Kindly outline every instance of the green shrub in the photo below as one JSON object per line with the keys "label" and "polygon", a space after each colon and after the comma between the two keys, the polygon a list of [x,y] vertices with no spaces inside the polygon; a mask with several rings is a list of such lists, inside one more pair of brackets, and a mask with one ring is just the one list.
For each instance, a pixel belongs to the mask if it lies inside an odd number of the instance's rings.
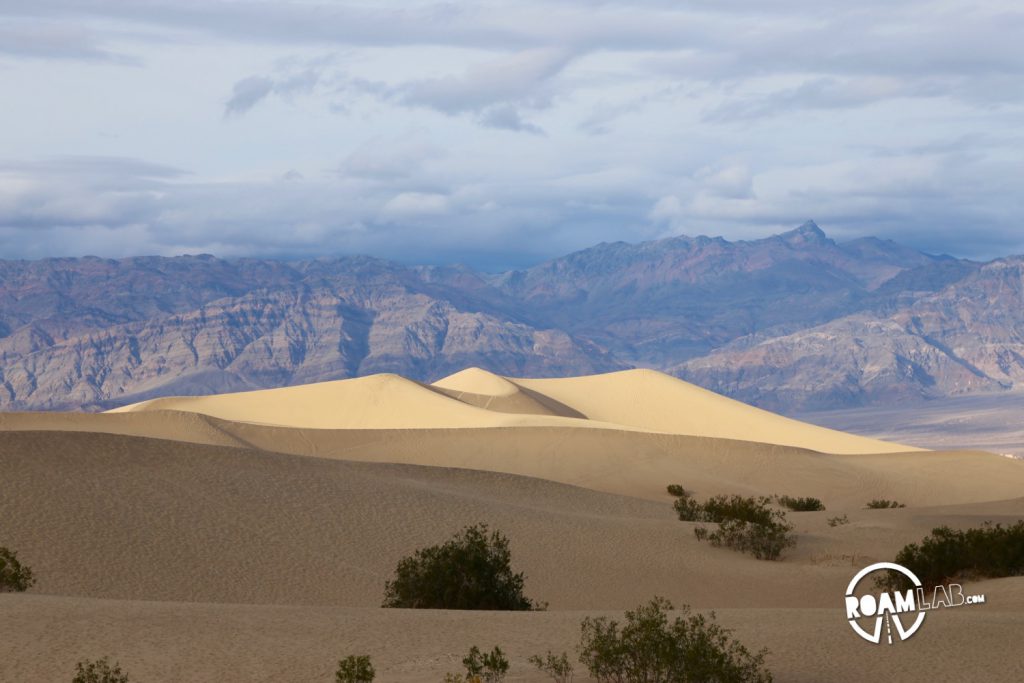
{"label": "green shrub", "polygon": [[704,521],[713,522],[722,522],[728,520],[733,520],[761,524],[769,524],[779,512],[770,508],[771,499],[767,497],[754,498],[735,495],[729,496],[721,495],[710,498],[704,505]]}
{"label": "green shrub", "polygon": [[907,506],[894,500],[878,499],[873,499],[867,503],[866,507],[869,509],[886,509],[903,508]]}
{"label": "green shrub", "polygon": [[726,546],[741,552],[751,554],[758,559],[767,560],[777,560],[785,549],[794,546],[796,541],[792,534],[793,525],[786,522],[783,513],[777,512],[778,518],[766,524],[755,523],[736,519],[726,519],[719,523],[717,529],[710,531],[702,526],[694,530],[698,540],[706,540],[714,546]]}
{"label": "green shrub", "polygon": [[751,497],[719,495],[711,498],[702,504],[688,497],[676,499],[674,507],[680,520],[717,523],[718,527],[714,532],[700,526],[693,531],[700,541],[707,541],[716,546],[724,546],[752,554],[758,559],[777,560],[786,548],[796,545],[792,533],[793,525],[788,523],[783,512],[769,506],[773,499],[766,497],[755,498]]}
{"label": "green shrub", "polygon": [[445,543],[417,550],[413,556],[402,559],[396,569],[394,579],[386,583],[383,607],[482,610],[527,610],[544,608],[523,596],[524,574],[511,571],[509,541],[498,530],[488,535],[488,526],[481,524],[468,527]]}
{"label": "green shrub", "polygon": [[844,514],[838,516],[832,517],[827,520],[829,526],[832,527],[848,524],[849,522],[848,516],[844,512]]}
{"label": "green shrub", "polygon": [[[1024,519],[1010,526],[986,522],[982,527],[963,530],[954,530],[946,526],[936,528],[919,543],[908,544],[898,553],[894,561],[910,570],[928,587],[946,583],[960,576],[991,577],[991,578],[1024,575]],[[909,580],[899,572],[889,572],[889,577],[880,582],[894,589],[905,590],[911,587]]]}
{"label": "green shrub", "polygon": [[786,495],[774,497],[778,503],[792,511],[800,512],[811,511],[823,511],[826,509],[821,500],[813,497],[793,497]]}
{"label": "green shrub", "polygon": [[663,598],[655,598],[648,603],[626,613],[624,626],[605,617],[587,618],[581,623],[580,660],[599,683],[705,683],[770,683],[773,677],[764,667],[765,649],[753,655],[741,644],[731,638],[731,632],[717,624],[713,613],[707,618],[702,615],[691,615],[687,606],[683,607],[681,615],[670,623],[667,612],[673,609],[672,604]]}
{"label": "green shrub", "polygon": [[673,506],[678,516],[681,521],[700,521],[704,513],[703,506],[691,497],[685,494],[674,501]]}
{"label": "green shrub", "polygon": [[0,547],[0,592],[24,592],[36,582],[31,569],[21,564],[17,558],[17,553],[4,547]]}
{"label": "green shrub", "polygon": [[76,673],[71,683],[128,683],[129,677],[121,671],[118,662],[111,667],[107,658],[105,657],[95,661],[85,660],[76,664]]}
{"label": "green shrub", "polygon": [[678,499],[673,505],[681,521],[721,522],[726,519],[734,519],[763,524],[769,523],[772,519],[772,510],[768,507],[772,501],[769,497],[756,498],[752,497],[718,495],[710,498],[702,504],[687,496]]}
{"label": "green shrub", "polygon": [[376,672],[371,662],[371,658],[367,655],[351,655],[339,661],[336,676],[336,683],[369,683],[374,680]]}
{"label": "green shrub", "polygon": [[549,650],[543,658],[538,655],[530,656],[528,661],[546,674],[557,683],[570,683],[573,679],[574,669],[568,658],[568,654],[564,652],[560,655],[555,655]]}
{"label": "green shrub", "polygon": [[667,492],[671,495],[677,497],[684,497],[687,495],[685,489],[679,484],[671,484],[667,486]]}
{"label": "green shrub", "polygon": [[486,683],[497,683],[503,680],[510,667],[510,663],[500,648],[496,645],[490,653],[481,653],[478,647],[474,645],[462,662],[466,670],[465,681],[482,681]]}

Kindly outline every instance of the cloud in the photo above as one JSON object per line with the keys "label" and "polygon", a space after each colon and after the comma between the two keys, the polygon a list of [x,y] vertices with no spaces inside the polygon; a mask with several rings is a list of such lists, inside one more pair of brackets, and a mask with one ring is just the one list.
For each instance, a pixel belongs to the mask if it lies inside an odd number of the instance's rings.
{"label": "cloud", "polygon": [[380,214],[387,220],[399,220],[414,217],[443,215],[449,211],[449,198],[443,194],[414,192],[404,192],[388,200],[384,205]]}
{"label": "cloud", "polygon": [[339,169],[339,174],[359,178],[387,182],[392,182],[420,175],[425,165],[432,161],[445,157],[444,150],[414,135],[407,135],[396,139],[376,138],[361,145],[344,160]]}
{"label": "cloud", "polygon": [[544,48],[524,51],[471,66],[461,75],[427,79],[406,83],[397,88],[398,97],[403,103],[425,106],[450,114],[481,110],[492,105],[515,103],[524,103],[537,107],[548,106],[552,94],[543,89],[544,84],[557,74],[570,62],[571,54],[561,49]]}
{"label": "cloud", "polygon": [[550,82],[571,62],[572,55],[563,49],[537,49],[506,55],[469,66],[461,74],[401,81],[393,84],[351,76],[328,59],[323,59],[297,73],[271,76],[250,76],[236,82],[225,109],[225,115],[242,115],[272,94],[286,98],[310,94],[319,83],[327,83],[331,92],[369,95],[383,101],[409,107],[423,107],[451,116],[475,112],[477,122],[486,127],[536,134],[544,134],[540,127],[523,119],[521,109],[526,108],[537,110],[550,107],[556,91]]}
{"label": "cloud", "polygon": [[6,87],[0,122],[9,132],[4,154],[19,161],[0,162],[0,246],[8,254],[198,250],[238,255],[364,252],[415,260],[519,264],[605,240],[635,240],[681,232],[757,237],[813,217],[838,237],[878,234],[925,248],[975,255],[1024,250],[1020,229],[1024,207],[1013,182],[1024,174],[1024,89],[1023,10],[1011,0],[910,0],[906,2],[818,0],[668,2],[653,0],[352,3],[275,0],[0,0],[0,68]]}
{"label": "cloud", "polygon": [[750,199],[754,197],[753,184],[753,177],[750,170],[746,165],[737,164],[718,168],[706,167],[699,170],[696,175],[696,179],[700,182],[703,190],[716,196],[731,199]]}
{"label": "cloud", "polygon": [[274,90],[274,80],[261,76],[251,76],[239,81],[234,85],[232,95],[225,105],[225,115],[241,115],[248,111]]}
{"label": "cloud", "polygon": [[79,60],[91,62],[106,62],[125,65],[137,65],[141,63],[138,58],[117,53],[101,48],[95,33],[73,23],[44,21],[34,22],[12,20],[0,25],[0,54],[23,58],[73,60]]}
{"label": "cloud", "polygon": [[540,127],[523,120],[518,109],[510,104],[492,106],[482,111],[479,118],[481,124],[488,127],[528,133],[542,136],[545,132]]}
{"label": "cloud", "polygon": [[225,103],[225,116],[240,116],[246,113],[272,93],[287,99],[299,94],[310,94],[321,79],[321,74],[313,68],[308,68],[297,73],[277,78],[256,75],[243,78],[234,84],[231,97]]}

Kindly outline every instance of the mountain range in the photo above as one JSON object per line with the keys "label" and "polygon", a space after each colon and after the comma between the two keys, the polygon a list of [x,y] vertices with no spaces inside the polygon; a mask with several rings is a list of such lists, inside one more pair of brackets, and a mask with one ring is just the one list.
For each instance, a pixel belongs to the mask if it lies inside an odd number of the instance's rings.
{"label": "mountain range", "polygon": [[471,365],[510,376],[566,376],[640,367],[657,368],[734,398],[782,412],[909,401],[1012,388],[1024,378],[1024,257],[1010,257],[985,263],[929,254],[877,237],[837,243],[811,221],[791,231],[760,240],[731,242],[721,238],[679,236],[640,244],[605,243],[522,270],[492,275],[464,266],[409,266],[364,256],[295,261],[215,258],[211,255],[106,259],[91,257],[0,262],[0,410],[103,409],[149,398],[290,385],[385,372],[431,381]]}

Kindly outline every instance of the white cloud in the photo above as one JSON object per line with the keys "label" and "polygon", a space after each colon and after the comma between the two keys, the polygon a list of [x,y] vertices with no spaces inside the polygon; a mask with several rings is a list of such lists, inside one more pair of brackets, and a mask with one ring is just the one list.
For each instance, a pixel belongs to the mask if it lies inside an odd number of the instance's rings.
{"label": "white cloud", "polygon": [[1013,183],[1024,174],[1024,89],[1023,11],[1010,0],[911,0],[903,3],[794,0],[678,3],[650,0],[454,3],[413,2],[341,3],[313,0],[0,1],[0,69],[6,86],[0,124],[10,132],[0,164],[0,249],[13,256],[53,253],[194,250],[239,254],[320,254],[354,250],[423,261],[525,262],[604,240],[635,240],[677,231],[753,238],[815,217],[829,232],[849,236],[878,233],[922,247],[978,255],[1023,249],[1024,201]]}
{"label": "white cloud", "polygon": [[403,192],[390,199],[383,207],[381,211],[382,217],[388,220],[399,220],[405,218],[443,215],[449,211],[449,199],[446,195],[428,193],[412,192]]}

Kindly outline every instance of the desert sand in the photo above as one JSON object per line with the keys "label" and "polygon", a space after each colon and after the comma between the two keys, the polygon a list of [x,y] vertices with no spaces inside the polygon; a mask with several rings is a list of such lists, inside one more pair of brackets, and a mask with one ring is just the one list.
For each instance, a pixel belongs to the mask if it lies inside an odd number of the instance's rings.
{"label": "desert sand", "polygon": [[[861,566],[887,559],[940,524],[959,527],[1024,518],[1024,463],[979,451],[928,451],[823,429],[757,410],[648,370],[556,380],[513,379],[471,369],[426,386],[392,375],[236,394],[148,401],[105,414],[0,414],[0,544],[12,547],[37,573],[38,583],[28,594],[0,595],[0,681],[66,681],[78,659],[111,655],[138,681],[330,681],[337,659],[349,653],[371,653],[381,681],[439,681],[472,645],[502,645],[514,663],[510,680],[543,680],[526,663],[527,656],[551,649],[574,651],[580,619],[589,614],[617,615],[656,594],[718,615],[751,648],[769,647],[768,665],[778,681],[1020,681],[1024,676],[1019,644],[1024,628],[1024,577],[967,583],[967,591],[988,594],[987,604],[930,615],[918,636],[889,648],[861,641],[845,623],[842,599],[846,584]],[[525,572],[527,595],[550,604],[547,612],[518,614],[380,609],[384,585],[399,558],[479,521],[509,536],[515,568]],[[720,493],[813,495],[825,501],[826,512],[791,513],[799,544],[775,563],[696,542],[692,524],[676,520],[664,485],[679,482],[699,497]],[[869,498],[898,498],[908,508],[864,510]],[[851,523],[830,528],[827,518],[846,513]]]}
{"label": "desert sand", "polygon": [[196,397],[160,398],[117,409],[111,412],[167,410],[194,412],[230,421],[299,428],[334,429],[418,429],[514,427],[577,427],[737,439],[837,453],[877,453],[918,449],[847,434],[792,420],[743,404],[653,370],[630,370],[587,377],[537,380],[504,378],[473,367],[428,385],[389,374],[276,389]]}

